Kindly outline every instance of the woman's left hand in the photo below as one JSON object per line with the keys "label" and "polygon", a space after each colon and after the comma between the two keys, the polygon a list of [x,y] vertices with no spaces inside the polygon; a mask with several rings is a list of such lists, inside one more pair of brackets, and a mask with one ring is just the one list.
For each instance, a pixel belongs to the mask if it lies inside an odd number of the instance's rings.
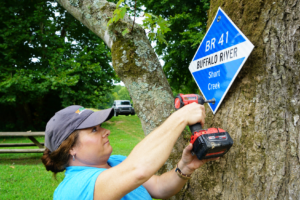
{"label": "woman's left hand", "polygon": [[193,147],[194,146],[190,143],[183,151],[182,157],[178,164],[178,168],[182,171],[181,172],[188,175],[193,173],[195,170],[203,165],[207,162],[209,161],[213,161],[219,159],[219,157],[217,158],[206,159],[204,160],[199,160],[196,155],[192,155],[191,151]]}

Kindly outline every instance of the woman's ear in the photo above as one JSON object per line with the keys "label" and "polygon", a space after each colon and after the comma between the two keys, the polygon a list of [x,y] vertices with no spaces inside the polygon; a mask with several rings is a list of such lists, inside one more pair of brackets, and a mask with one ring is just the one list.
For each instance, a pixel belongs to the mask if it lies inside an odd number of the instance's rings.
{"label": "woman's ear", "polygon": [[74,145],[70,148],[69,153],[71,155],[76,155],[77,151],[78,151],[78,147],[80,144],[79,140],[79,136],[80,130],[76,130],[77,134],[76,132],[77,136],[77,139],[75,143],[72,144]]}
{"label": "woman's ear", "polygon": [[69,150],[69,154],[72,155],[76,155],[77,151],[77,150],[76,146],[74,146]]}

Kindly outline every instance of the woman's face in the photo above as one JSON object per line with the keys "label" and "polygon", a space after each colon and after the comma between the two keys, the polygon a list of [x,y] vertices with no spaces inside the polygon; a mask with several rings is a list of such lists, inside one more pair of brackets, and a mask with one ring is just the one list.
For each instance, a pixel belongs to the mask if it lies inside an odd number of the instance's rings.
{"label": "woman's face", "polygon": [[79,162],[84,165],[100,165],[104,163],[106,163],[112,152],[112,148],[109,141],[108,136],[110,135],[110,131],[101,127],[100,125],[97,126],[80,130],[78,141],[76,145],[72,148],[71,153],[72,155],[76,154],[76,161]]}

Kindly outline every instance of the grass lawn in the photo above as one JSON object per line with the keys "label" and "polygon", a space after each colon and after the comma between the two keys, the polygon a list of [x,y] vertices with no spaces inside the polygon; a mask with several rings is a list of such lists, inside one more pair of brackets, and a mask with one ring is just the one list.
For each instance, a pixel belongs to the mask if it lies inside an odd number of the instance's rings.
{"label": "grass lawn", "polygon": [[[12,199],[10,200],[19,199],[53,199],[54,190],[63,179],[65,173],[58,173],[56,181],[52,176],[52,172],[47,172],[40,159],[42,155],[41,153],[14,153],[9,154],[0,154],[0,199]],[[144,138],[144,134],[141,125],[140,121],[137,116],[117,116],[119,117],[114,117],[109,121],[103,124],[103,127],[111,130],[111,134],[109,137],[113,149],[112,155],[123,155],[127,156],[138,142]],[[28,139],[20,137],[12,138],[4,137],[0,137],[0,143],[28,143],[32,142]],[[42,142],[44,141],[44,137],[37,137],[38,141]],[[18,147],[21,148],[35,148],[33,147]]]}

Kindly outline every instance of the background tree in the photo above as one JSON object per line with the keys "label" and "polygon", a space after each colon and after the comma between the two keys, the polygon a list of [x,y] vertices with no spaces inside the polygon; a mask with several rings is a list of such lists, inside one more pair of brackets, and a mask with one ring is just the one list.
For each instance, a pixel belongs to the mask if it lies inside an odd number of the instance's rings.
{"label": "background tree", "polygon": [[188,69],[190,63],[201,41],[205,34],[207,18],[207,12],[209,8],[209,0],[202,0],[198,1],[188,0],[166,0],[159,2],[151,0],[140,0],[139,2],[145,6],[144,12],[148,12],[160,16],[168,21],[171,31],[165,34],[165,38],[168,43],[168,46],[164,43],[156,41],[155,51],[165,63],[163,68],[175,96],[180,92],[187,93],[198,93],[198,88],[191,74]]}
{"label": "background tree", "polygon": [[29,1],[23,0],[19,1],[11,0],[5,0],[0,2],[0,103],[0,109],[2,114],[0,117],[0,130],[3,131],[9,130],[13,131],[28,130],[44,130],[45,124],[54,113],[56,111],[67,105],[78,104],[88,107],[94,107],[99,103],[107,101],[105,95],[113,86],[113,81],[115,74],[112,68],[109,64],[111,61],[110,50],[105,46],[104,42],[81,24],[56,3],[37,0]]}
{"label": "background tree", "polygon": [[113,104],[114,100],[131,100],[132,103],[132,101],[130,95],[126,87],[124,86],[119,85],[115,85],[113,89],[112,89],[110,93],[106,93],[105,96],[106,101],[100,103],[97,107],[99,109],[104,109],[111,108]]}
{"label": "background tree", "polygon": [[106,93],[104,97],[105,101],[102,102],[97,105],[96,108],[100,109],[104,109],[111,108],[113,104],[114,100],[114,96],[112,90],[110,92]]}
{"label": "background tree", "polygon": [[113,100],[131,100],[129,93],[126,87],[122,86],[117,86],[113,89],[114,93],[116,93],[117,94],[116,98]]}

